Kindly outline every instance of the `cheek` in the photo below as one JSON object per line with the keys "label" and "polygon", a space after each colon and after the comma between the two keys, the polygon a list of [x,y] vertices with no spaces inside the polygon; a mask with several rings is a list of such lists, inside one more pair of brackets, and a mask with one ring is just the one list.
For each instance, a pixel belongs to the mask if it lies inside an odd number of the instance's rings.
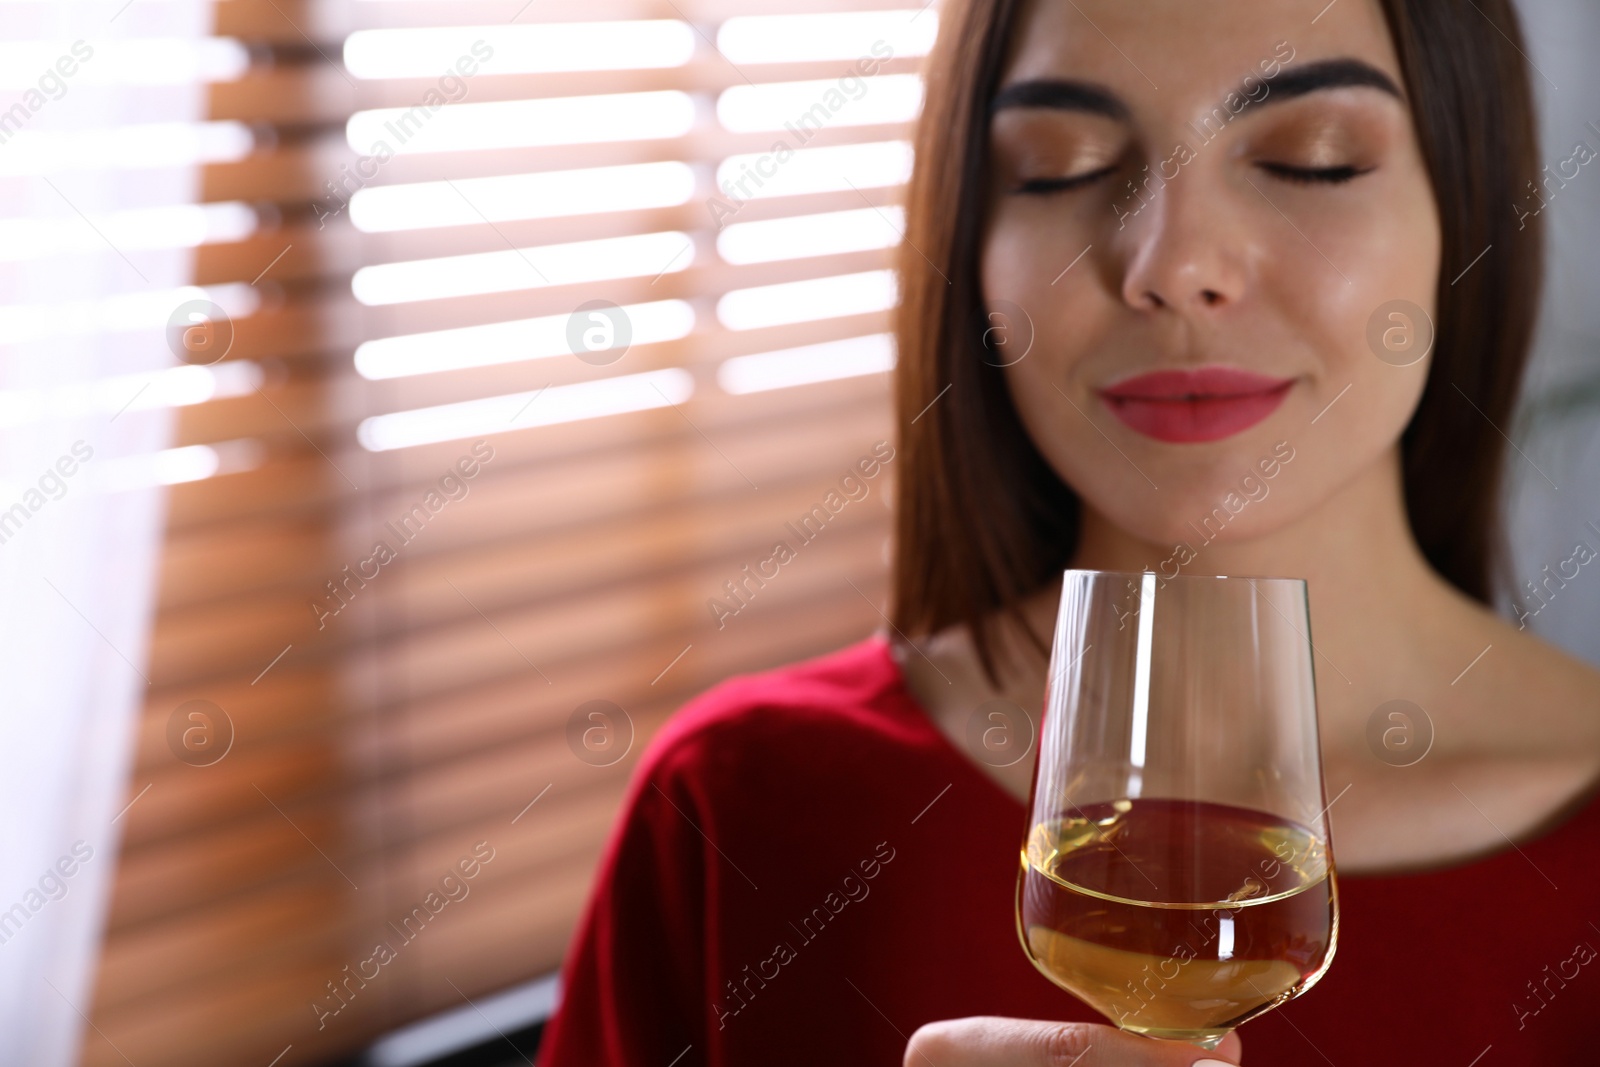
{"label": "cheek", "polygon": [[1045,277],[1041,286],[1040,277],[1044,272],[1045,246],[1051,242],[1040,240],[1037,232],[1031,232],[1026,220],[1010,209],[1001,209],[991,217],[983,247],[980,266],[983,291],[986,301],[1009,300],[1024,306],[1037,305],[1048,288],[1049,277]]}
{"label": "cheek", "polygon": [[1349,205],[1311,217],[1304,224],[1307,234],[1343,272],[1286,271],[1282,276],[1309,275],[1326,283],[1307,287],[1296,300],[1286,289],[1279,292],[1292,321],[1302,323],[1308,341],[1316,346],[1326,369],[1322,403],[1330,403],[1347,385],[1350,389],[1314,428],[1327,424],[1349,448],[1351,462],[1379,453],[1398,437],[1419,402],[1432,358],[1441,240],[1437,209],[1419,162],[1411,166],[1396,166]]}
{"label": "cheek", "polygon": [[1064,197],[1013,195],[995,197],[987,211],[981,267],[985,295],[1005,298],[1026,306],[1028,301],[1053,302],[1061,298],[1069,280],[1080,274],[1087,263],[1087,257],[1063,277],[1063,272],[1092,244],[1113,214],[1102,198],[1088,193],[1075,193]]}
{"label": "cheek", "polygon": [[1065,382],[1072,366],[1104,338],[1110,307],[1105,294],[1089,283],[1096,268],[1091,256],[1079,257],[1086,247],[1072,232],[1077,228],[1070,218],[1043,216],[1025,205],[1020,208],[1007,207],[991,217],[981,254],[980,272],[983,300],[992,320],[1001,310],[1027,333],[1032,342],[1026,357],[1008,369],[1039,378],[1037,383],[1052,393],[1045,381]]}
{"label": "cheek", "polygon": [[991,223],[981,262],[982,289],[988,310],[1014,305],[1022,314],[1033,341],[1026,357],[1003,366],[1004,380],[1021,423],[1041,452],[1069,481],[1075,480],[1074,458],[1091,453],[1091,440],[1099,437],[1089,419],[1074,412],[1061,390],[1077,393],[1074,383],[1089,356],[1110,341],[1108,334],[1115,311],[1106,293],[1090,282],[1095,265],[1091,254],[1072,264],[1084,246],[1061,234],[1074,228],[1067,222],[1039,219],[1029,211],[1002,212]]}
{"label": "cheek", "polygon": [[1396,324],[1415,326],[1417,335],[1431,337],[1441,253],[1441,240],[1437,209],[1420,163],[1412,160],[1359,180],[1371,183],[1296,218],[1305,237],[1290,233],[1280,248],[1280,269],[1270,273],[1277,301],[1325,355],[1330,372],[1344,375],[1343,381],[1382,380],[1393,385],[1398,376],[1380,373],[1419,359],[1421,350],[1410,356],[1375,348]]}

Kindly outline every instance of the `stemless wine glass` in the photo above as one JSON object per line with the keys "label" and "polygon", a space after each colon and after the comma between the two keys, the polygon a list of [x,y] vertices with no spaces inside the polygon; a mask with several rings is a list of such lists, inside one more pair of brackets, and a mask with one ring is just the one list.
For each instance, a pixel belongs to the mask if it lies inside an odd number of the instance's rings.
{"label": "stemless wine glass", "polygon": [[1072,570],[1064,572],[1018,891],[1018,930],[1026,953],[1042,973],[1126,1030],[1215,1048],[1231,1029],[1309,989],[1329,967],[1336,947],[1338,909],[1318,740],[1306,583],[1300,579],[1193,576]]}

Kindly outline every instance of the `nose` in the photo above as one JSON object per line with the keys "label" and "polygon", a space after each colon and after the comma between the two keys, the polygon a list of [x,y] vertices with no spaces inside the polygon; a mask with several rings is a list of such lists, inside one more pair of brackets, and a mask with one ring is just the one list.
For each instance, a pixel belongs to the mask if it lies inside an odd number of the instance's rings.
{"label": "nose", "polygon": [[1219,190],[1209,189],[1206,174],[1182,171],[1161,187],[1143,195],[1149,200],[1132,218],[1126,218],[1119,234],[1125,245],[1126,264],[1121,291],[1127,306],[1146,312],[1170,311],[1182,315],[1221,312],[1243,299],[1248,289],[1247,240],[1242,218],[1226,210],[1226,196]]}

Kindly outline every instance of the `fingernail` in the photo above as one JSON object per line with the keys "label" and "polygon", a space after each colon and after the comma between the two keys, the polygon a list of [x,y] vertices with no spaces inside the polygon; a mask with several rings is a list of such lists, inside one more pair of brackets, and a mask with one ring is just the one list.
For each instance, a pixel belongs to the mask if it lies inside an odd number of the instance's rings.
{"label": "fingernail", "polygon": [[1191,1067],[1237,1067],[1237,1065],[1229,1062],[1208,1058],[1191,1063]]}

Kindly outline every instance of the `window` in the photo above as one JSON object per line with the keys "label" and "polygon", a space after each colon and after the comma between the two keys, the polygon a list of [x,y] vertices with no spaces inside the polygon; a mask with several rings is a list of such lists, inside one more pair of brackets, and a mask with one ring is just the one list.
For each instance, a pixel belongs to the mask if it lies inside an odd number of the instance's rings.
{"label": "window", "polygon": [[[233,332],[224,361],[170,372],[161,395],[180,398],[171,503],[145,707],[85,1064],[319,1063],[358,1048],[386,1029],[557,968],[631,766],[657,726],[686,699],[723,678],[835,649],[881,626],[893,461],[876,478],[845,477],[891,433],[888,380],[899,192],[911,166],[906,124],[921,103],[917,69],[936,29],[936,9],[875,3],[424,0],[229,0],[215,4],[207,120],[110,148],[188,153],[204,163],[195,281]],[[171,234],[180,222],[152,216],[128,225]]]}

